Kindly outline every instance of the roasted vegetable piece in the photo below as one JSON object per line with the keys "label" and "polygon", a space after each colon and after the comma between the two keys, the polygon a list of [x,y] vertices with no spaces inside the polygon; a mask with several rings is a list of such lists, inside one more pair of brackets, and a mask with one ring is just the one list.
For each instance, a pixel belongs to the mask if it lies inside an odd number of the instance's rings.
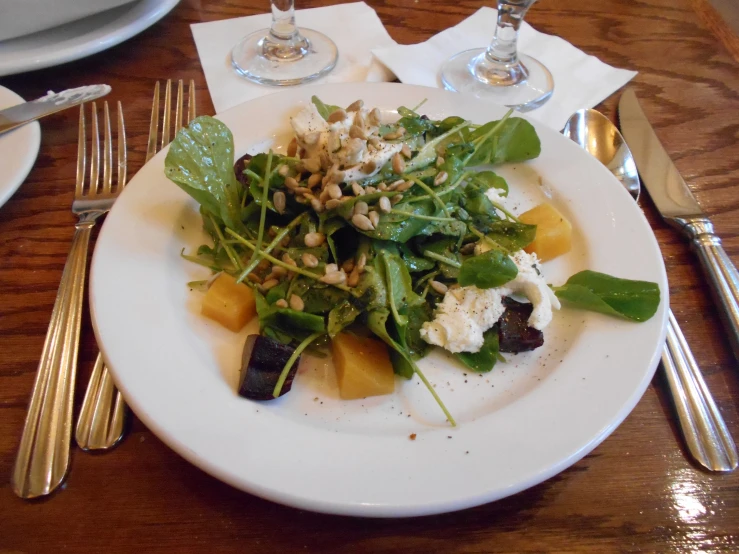
{"label": "roasted vegetable piece", "polygon": [[506,309],[499,321],[499,352],[516,353],[533,350],[543,345],[544,340],[542,332],[528,325],[528,320],[533,310],[533,306],[529,303],[522,303],[506,296],[504,303]]}
{"label": "roasted vegetable piece", "polygon": [[537,226],[535,240],[523,249],[529,253],[535,252],[541,261],[547,261],[570,251],[572,230],[571,224],[558,210],[548,203],[543,203],[520,215],[519,220],[523,223]]}
{"label": "roasted vegetable piece", "polygon": [[256,304],[252,290],[242,283],[238,283],[230,274],[222,273],[211,285],[204,296],[201,309],[203,315],[218,322],[230,330],[236,332],[240,331],[248,321],[256,315]]}
{"label": "roasted vegetable piece", "polygon": [[[238,390],[238,395],[255,400],[269,400],[274,398],[273,393],[278,380],[283,369],[295,349],[268,337],[257,335],[248,335],[242,355],[242,365]],[[280,396],[289,392],[300,361],[299,356],[293,364],[282,387]]]}
{"label": "roasted vegetable piece", "polygon": [[387,394],[391,394],[394,390],[395,379],[392,364],[385,344],[377,339],[366,337],[359,337],[349,333],[341,332],[332,341],[332,352],[341,398],[346,399],[354,399]]}

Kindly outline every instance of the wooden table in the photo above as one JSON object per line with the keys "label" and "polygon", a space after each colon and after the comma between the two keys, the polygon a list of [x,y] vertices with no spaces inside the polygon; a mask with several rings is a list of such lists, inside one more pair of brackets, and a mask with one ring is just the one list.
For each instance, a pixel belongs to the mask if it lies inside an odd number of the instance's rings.
{"label": "wooden table", "polygon": [[[365,520],[319,515],[279,506],[233,489],[200,471],[169,450],[138,421],[123,444],[109,454],[91,455],[74,450],[71,473],[63,490],[44,501],[26,502],[14,496],[8,482],[46,329],[72,234],[71,202],[76,159],[76,112],[72,110],[43,120],[41,152],[27,182],[0,211],[0,345],[0,552],[103,551],[383,552],[396,550],[458,552],[739,551],[739,473],[715,476],[696,469],[686,458],[660,371],[633,413],[599,448],[574,466],[539,486],[498,502],[457,513],[409,520]],[[541,0],[526,18],[538,30],[559,36],[609,64],[640,71],[633,82],[662,141],[715,224],[730,255],[739,263],[739,71],[737,39],[707,5],[697,0],[570,0]],[[266,0],[184,0],[170,15],[138,36],[101,54],[60,67],[0,79],[1,84],[30,99],[51,88],[62,89],[100,81],[113,86],[109,99],[125,102],[132,171],[143,163],[152,86],[157,78],[196,79],[199,114],[214,113],[188,24],[265,12]],[[641,202],[661,245],[670,280],[672,305],[732,433],[739,439],[739,373],[696,259],[678,234],[661,221],[647,196]],[[470,1],[369,0],[396,41],[413,44],[461,21],[484,3]],[[78,383],[78,406],[96,353],[88,316],[83,323]],[[611,97],[598,108],[614,119],[617,97]],[[302,0],[301,8],[337,2]]]}

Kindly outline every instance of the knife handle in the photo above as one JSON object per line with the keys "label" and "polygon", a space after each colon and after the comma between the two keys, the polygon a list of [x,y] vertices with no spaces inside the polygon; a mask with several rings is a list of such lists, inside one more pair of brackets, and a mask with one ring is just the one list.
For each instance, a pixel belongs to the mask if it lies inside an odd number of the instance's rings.
{"label": "knife handle", "polygon": [[735,355],[739,360],[739,273],[722,246],[721,239],[714,232],[712,223],[705,217],[679,219],[678,222],[690,239],[692,248],[696,251],[704,271],[708,278],[717,301],[721,309],[722,318],[729,331],[729,338]]}

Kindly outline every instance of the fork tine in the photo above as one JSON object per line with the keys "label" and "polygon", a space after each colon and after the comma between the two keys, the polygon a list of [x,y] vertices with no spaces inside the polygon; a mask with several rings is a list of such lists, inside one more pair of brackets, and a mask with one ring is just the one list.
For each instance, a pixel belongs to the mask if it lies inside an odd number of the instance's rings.
{"label": "fork tine", "polygon": [[172,83],[171,79],[168,79],[165,88],[164,112],[163,115],[162,134],[161,145],[160,149],[165,147],[170,142],[171,110],[171,93]]}
{"label": "fork tine", "polygon": [[75,192],[75,197],[80,197],[83,192],[85,168],[86,168],[86,135],[85,108],[85,104],[80,105],[80,112],[78,130],[78,155],[77,170]]}
{"label": "fork tine", "polygon": [[127,150],[125,126],[123,111],[121,102],[117,101],[117,114],[118,112],[117,129],[118,155],[118,168],[117,172],[118,176],[118,184],[117,184],[119,191],[126,185],[127,177]]}
{"label": "fork tine", "polygon": [[159,113],[159,107],[160,85],[159,80],[155,84],[152,105],[152,110],[150,123],[149,138],[147,148],[146,160],[147,162],[156,154],[157,150],[158,121]]}
{"label": "fork tine", "polygon": [[113,164],[112,141],[111,125],[110,120],[109,106],[107,101],[105,101],[103,105],[104,122],[103,120],[104,132],[103,155],[103,194],[110,194],[112,185]]}
{"label": "fork tine", "polygon": [[176,103],[175,126],[174,135],[175,137],[181,128],[182,128],[183,114],[184,91],[183,80],[179,79],[178,84]]}
{"label": "fork tine", "polygon": [[98,181],[99,181],[100,167],[99,159],[100,155],[100,146],[98,120],[96,103],[92,102],[92,111],[91,150],[91,157],[89,185],[89,193],[92,197],[97,193]]}
{"label": "fork tine", "polygon": [[188,125],[196,116],[196,105],[195,86],[194,79],[191,79],[189,83],[188,92],[188,114],[187,119]]}

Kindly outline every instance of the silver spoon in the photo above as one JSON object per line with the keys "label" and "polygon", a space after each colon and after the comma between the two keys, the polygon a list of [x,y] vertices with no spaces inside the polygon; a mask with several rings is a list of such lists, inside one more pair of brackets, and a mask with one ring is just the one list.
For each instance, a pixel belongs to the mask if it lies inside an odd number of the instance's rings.
{"label": "silver spoon", "polygon": [[[681,429],[689,450],[698,463],[711,471],[726,472],[734,470],[739,461],[735,444],[705,382],[681,330],[671,310],[668,319],[667,338],[662,355],[662,362],[677,413]],[[640,180],[631,152],[616,126],[607,117],[595,110],[590,109],[576,111],[565,124],[562,134],[578,144],[606,166],[637,201],[640,191]]]}

